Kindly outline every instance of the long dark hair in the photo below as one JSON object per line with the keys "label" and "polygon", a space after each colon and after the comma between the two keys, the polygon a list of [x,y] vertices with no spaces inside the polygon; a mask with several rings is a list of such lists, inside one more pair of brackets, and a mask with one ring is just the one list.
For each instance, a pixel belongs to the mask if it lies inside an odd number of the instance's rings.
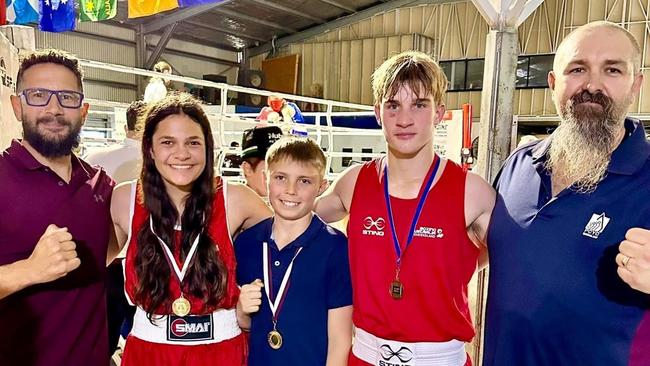
{"label": "long dark hair", "polygon": [[[141,175],[143,202],[153,222],[154,230],[166,244],[173,254],[175,239],[174,227],[180,215],[167,193],[162,177],[156,168],[151,154],[153,137],[159,123],[169,116],[182,114],[199,124],[204,135],[206,152],[206,164],[202,173],[193,183],[190,193],[186,199],[181,221],[182,227],[180,257],[184,261],[196,236],[200,235],[197,251],[181,285],[181,291],[202,300],[204,308],[217,306],[226,291],[227,269],[217,253],[217,248],[206,232],[211,216],[213,199],[215,194],[214,179],[214,142],[208,119],[198,101],[188,94],[172,94],[148,107],[144,117],[145,123],[142,141],[143,165]],[[138,280],[135,293],[135,299],[148,314],[150,321],[155,311],[161,306],[169,308],[171,304],[169,286],[172,271],[161,246],[151,229],[148,220],[142,226],[137,234],[137,251],[135,261],[135,267]]]}

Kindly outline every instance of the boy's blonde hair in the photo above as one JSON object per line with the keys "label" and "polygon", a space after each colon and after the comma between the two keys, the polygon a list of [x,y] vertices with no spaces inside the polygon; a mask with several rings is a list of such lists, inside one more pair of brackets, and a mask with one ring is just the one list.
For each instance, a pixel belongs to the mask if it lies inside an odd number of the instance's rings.
{"label": "boy's blonde hair", "polygon": [[296,162],[313,166],[319,170],[321,179],[325,176],[326,158],[321,148],[313,139],[309,138],[293,136],[284,136],[271,145],[266,155],[266,162],[267,168],[272,164],[287,159]]}
{"label": "boy's blonde hair", "polygon": [[430,95],[433,97],[433,101],[438,105],[442,104],[442,98],[447,89],[447,79],[443,71],[430,55],[417,51],[406,51],[391,57],[379,66],[374,72],[372,76],[372,85],[375,105],[380,105],[384,99],[389,99],[395,96],[401,86],[408,85],[418,98]]}

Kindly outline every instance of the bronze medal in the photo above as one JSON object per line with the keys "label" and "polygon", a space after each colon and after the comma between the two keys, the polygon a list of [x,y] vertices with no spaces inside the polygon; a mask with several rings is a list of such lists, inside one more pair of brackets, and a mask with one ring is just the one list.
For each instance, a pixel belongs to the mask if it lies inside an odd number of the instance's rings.
{"label": "bronze medal", "polygon": [[269,345],[272,349],[277,350],[281,348],[282,346],[283,341],[282,336],[277,330],[273,330],[268,333],[268,334],[267,338]]}
{"label": "bronze medal", "polygon": [[182,317],[186,316],[190,313],[191,305],[189,301],[183,297],[182,293],[181,296],[175,300],[172,304],[172,310],[174,314],[180,317]]}
{"label": "bronze medal", "polygon": [[390,293],[392,298],[395,299],[401,299],[403,296],[403,284],[397,279],[393,281],[392,281],[390,285]]}
{"label": "bronze medal", "polygon": [[399,278],[403,255],[412,243],[418,222],[440,164],[440,159],[437,154],[434,154],[433,160],[426,177],[422,182],[418,195],[418,204],[413,215],[407,239],[403,249],[397,237],[391,204],[389,189],[389,185],[388,162],[385,160],[381,163],[384,164],[383,184],[384,196],[384,202],[386,206],[392,239],[396,255],[396,270],[395,279],[390,283],[389,290],[390,296],[394,299],[398,300],[403,298],[404,288]]}

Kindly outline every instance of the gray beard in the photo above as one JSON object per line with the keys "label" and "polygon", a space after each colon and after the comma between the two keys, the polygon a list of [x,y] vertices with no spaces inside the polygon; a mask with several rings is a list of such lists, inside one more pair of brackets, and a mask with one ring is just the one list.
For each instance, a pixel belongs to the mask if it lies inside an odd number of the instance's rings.
{"label": "gray beard", "polygon": [[613,107],[608,110],[601,110],[584,106],[575,106],[568,104],[559,108],[562,121],[552,135],[546,167],[553,175],[553,179],[580,193],[592,193],[605,177],[611,158],[612,151],[616,148],[620,132],[623,127],[625,113],[631,103]]}

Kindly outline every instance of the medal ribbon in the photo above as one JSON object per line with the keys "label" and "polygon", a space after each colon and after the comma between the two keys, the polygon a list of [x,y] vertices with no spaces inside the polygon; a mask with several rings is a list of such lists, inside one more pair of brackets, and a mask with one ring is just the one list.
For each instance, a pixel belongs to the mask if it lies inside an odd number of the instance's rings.
{"label": "medal ribbon", "polygon": [[388,185],[388,174],[387,161],[384,167],[384,196],[388,213],[388,220],[390,225],[394,247],[397,257],[397,267],[399,272],[402,256],[412,241],[418,220],[420,216],[425,202],[440,164],[440,160],[436,154],[434,157],[434,161],[428,172],[428,177],[423,182],[418,195],[419,201],[412,220],[407,241],[404,247],[404,251],[401,249],[395,228],[393,215],[390,200]]}
{"label": "medal ribbon", "polygon": [[276,322],[278,317],[281,306],[287,291],[287,285],[292,269],[294,261],[303,248],[304,247],[299,247],[292,259],[286,271],[282,280],[281,285],[276,296],[275,301],[271,301],[270,289],[272,282],[270,281],[272,274],[269,258],[269,247],[267,242],[263,242],[263,249],[264,287],[273,317],[274,324]]}
{"label": "medal ribbon", "polygon": [[156,237],[163,249],[167,260],[170,264],[174,272],[178,278],[181,285],[183,280],[183,279],[189,267],[191,261],[196,252],[200,238],[200,234],[195,238],[193,242],[189,252],[183,264],[182,270],[179,268],[173,254],[169,248],[161,238],[156,234],[154,230],[152,218],[150,216],[150,230]]}

